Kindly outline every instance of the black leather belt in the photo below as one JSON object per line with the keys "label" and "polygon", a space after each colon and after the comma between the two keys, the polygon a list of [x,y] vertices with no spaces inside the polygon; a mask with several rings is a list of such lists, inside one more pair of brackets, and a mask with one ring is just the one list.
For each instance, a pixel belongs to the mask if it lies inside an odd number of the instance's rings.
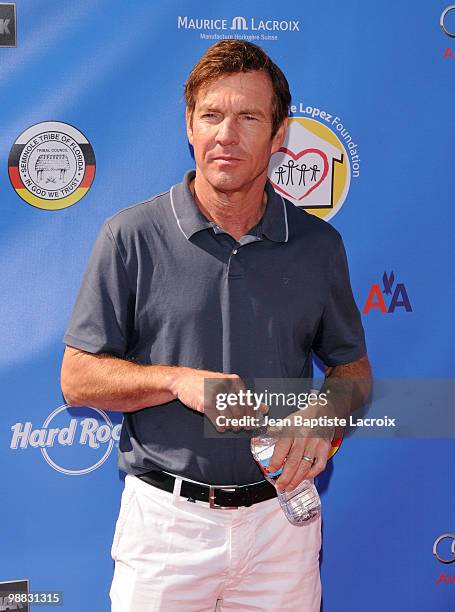
{"label": "black leather belt", "polygon": [[[225,486],[212,486],[199,484],[182,479],[180,495],[191,501],[202,501],[210,503],[210,508],[219,509],[235,509],[242,506],[248,507],[252,505],[272,498],[277,496],[275,487],[266,480],[252,485],[246,485],[233,487]],[[136,476],[150,485],[172,493],[174,488],[175,477],[165,472],[159,471],[152,471],[142,474]]]}

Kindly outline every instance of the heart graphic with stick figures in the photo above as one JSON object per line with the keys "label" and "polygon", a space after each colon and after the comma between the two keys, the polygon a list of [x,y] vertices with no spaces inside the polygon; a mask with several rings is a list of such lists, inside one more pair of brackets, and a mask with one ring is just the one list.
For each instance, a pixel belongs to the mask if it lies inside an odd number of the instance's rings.
{"label": "heart graphic with stick figures", "polygon": [[282,147],[271,157],[271,163],[275,169],[269,179],[274,188],[282,193],[286,196],[301,201],[312,192],[324,181],[328,174],[329,166],[327,155],[322,150],[315,148],[306,148],[296,153],[286,147]]}

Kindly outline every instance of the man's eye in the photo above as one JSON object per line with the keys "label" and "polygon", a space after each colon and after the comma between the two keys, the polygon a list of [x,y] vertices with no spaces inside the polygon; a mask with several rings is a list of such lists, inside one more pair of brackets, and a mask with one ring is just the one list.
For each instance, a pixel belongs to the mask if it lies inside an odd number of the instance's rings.
{"label": "man's eye", "polygon": [[213,118],[215,117],[215,113],[206,113],[202,115],[202,118]]}
{"label": "man's eye", "polygon": [[251,115],[244,115],[244,117],[246,120],[255,121],[256,119],[257,118]]}

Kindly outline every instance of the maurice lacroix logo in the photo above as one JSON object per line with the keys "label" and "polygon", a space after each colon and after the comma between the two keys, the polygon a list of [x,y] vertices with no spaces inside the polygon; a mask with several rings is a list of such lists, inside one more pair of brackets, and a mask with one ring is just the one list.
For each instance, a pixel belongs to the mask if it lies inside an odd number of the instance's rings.
{"label": "maurice lacroix logo", "polygon": [[[372,310],[378,310],[383,314],[392,313],[398,308],[403,309],[407,312],[412,312],[412,307],[405,284],[400,282],[395,285],[395,276],[393,270],[390,274],[384,273],[382,278],[383,290],[379,283],[372,284],[364,306],[362,310],[362,314],[367,314]],[[389,301],[389,305],[386,304],[386,300]]]}
{"label": "maurice lacroix logo", "polygon": [[41,427],[33,427],[32,421],[18,422],[11,426],[12,435],[10,445],[11,450],[39,449],[45,461],[55,470],[66,475],[80,475],[89,473],[97,469],[107,460],[120,437],[121,423],[114,424],[106,413],[102,410],[94,408],[77,409],[77,416],[71,416],[66,405],[61,405],[48,415]]}
{"label": "maurice lacroix logo", "polygon": [[205,39],[243,39],[251,41],[260,40],[277,40],[280,33],[296,32],[300,32],[300,20],[284,20],[279,18],[267,19],[252,17],[237,16],[231,19],[225,18],[208,18],[192,17],[185,15],[177,15],[177,28],[182,30],[199,31],[200,38]]}
{"label": "maurice lacroix logo", "polygon": [[0,3],[0,47],[16,47],[16,7],[15,3]]}

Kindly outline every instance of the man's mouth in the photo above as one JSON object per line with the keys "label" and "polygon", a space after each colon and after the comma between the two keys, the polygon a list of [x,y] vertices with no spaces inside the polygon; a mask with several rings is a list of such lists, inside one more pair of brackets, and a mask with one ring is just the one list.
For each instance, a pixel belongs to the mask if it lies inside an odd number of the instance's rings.
{"label": "man's mouth", "polygon": [[238,158],[231,156],[226,156],[220,155],[222,156],[217,156],[213,158],[212,157],[213,161],[219,161],[234,162],[243,161],[239,158]]}

